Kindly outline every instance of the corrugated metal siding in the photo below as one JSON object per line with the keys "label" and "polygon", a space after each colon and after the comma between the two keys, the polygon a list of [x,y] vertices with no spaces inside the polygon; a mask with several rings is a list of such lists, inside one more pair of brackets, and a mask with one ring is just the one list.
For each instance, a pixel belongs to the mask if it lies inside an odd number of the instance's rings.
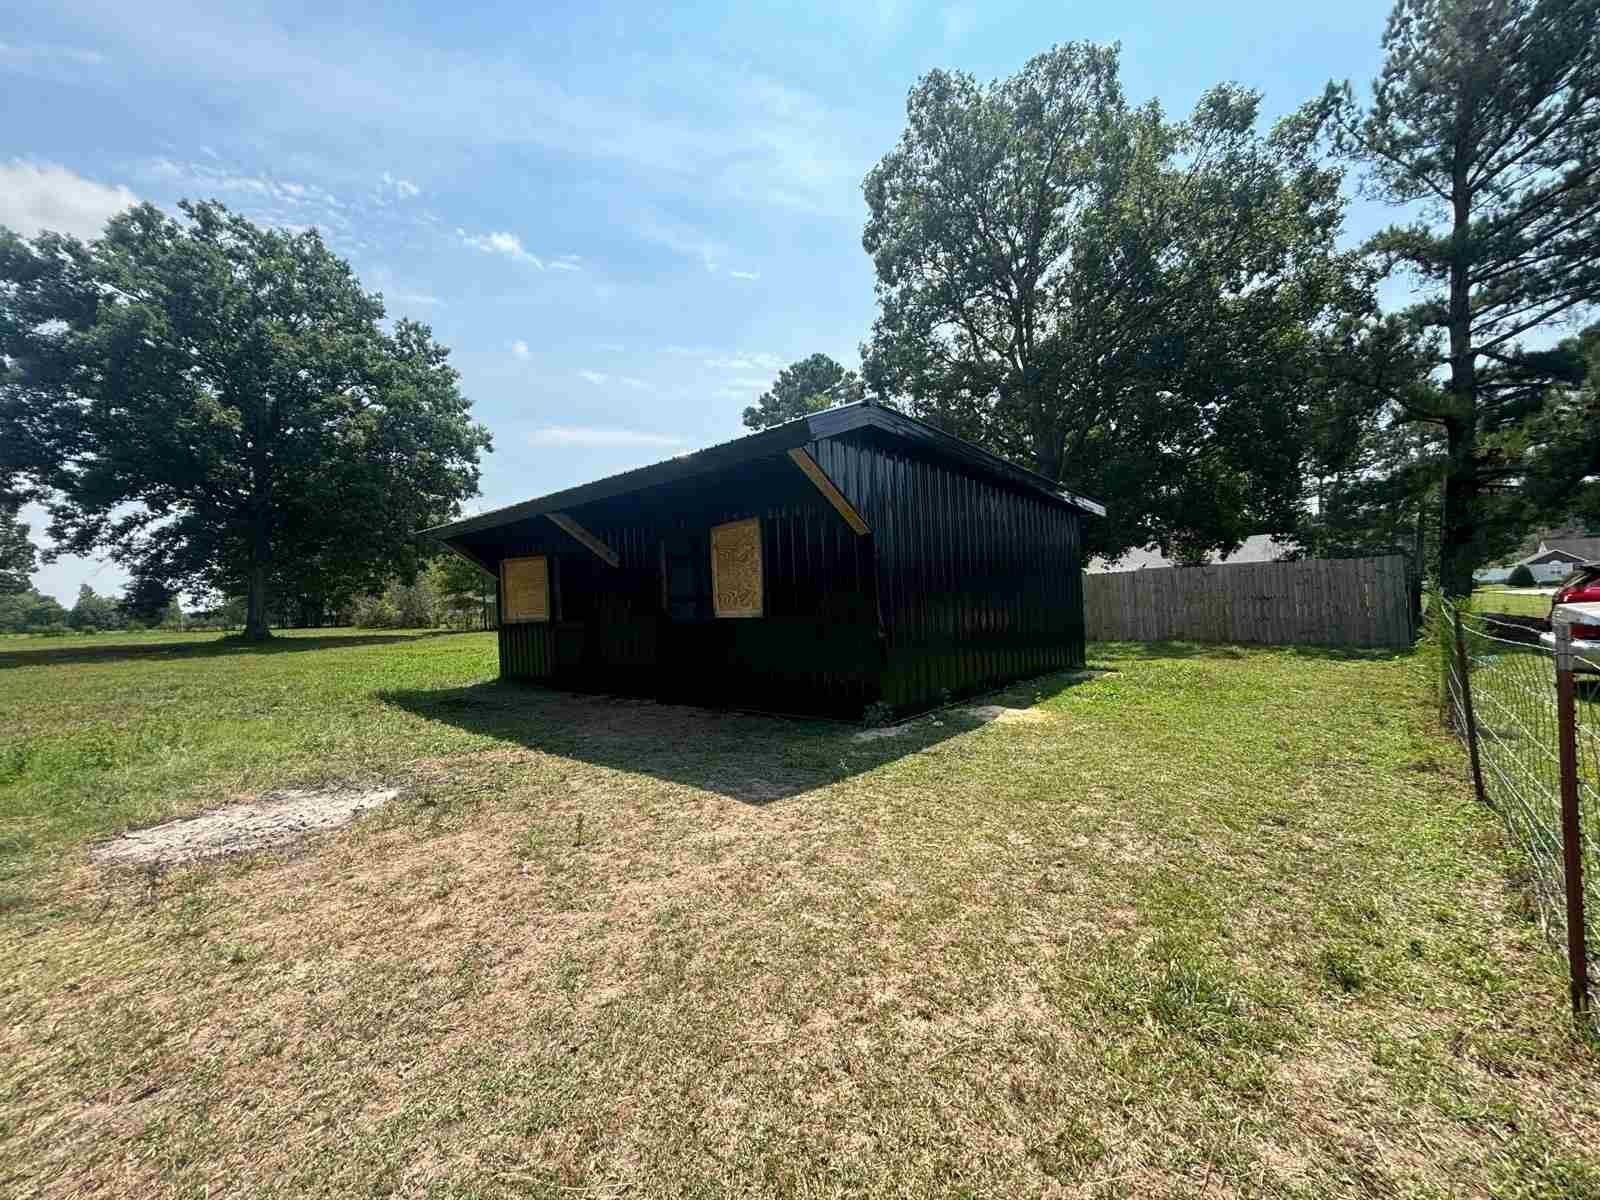
{"label": "corrugated metal siding", "polygon": [[[855,717],[877,698],[884,653],[879,636],[871,541],[855,535],[787,458],[751,465],[714,484],[668,489],[574,511],[571,515],[619,554],[619,567],[606,565],[543,517],[498,532],[478,547],[491,560],[527,554],[552,556],[553,626],[506,626],[500,638],[503,677],[551,680],[563,686],[697,703]],[[711,615],[708,538],[711,526],[752,516],[762,518],[764,614],[761,618],[717,619]],[[665,612],[662,566],[663,541],[700,568],[691,586],[690,604],[672,620]]]}
{"label": "corrugated metal siding", "polygon": [[552,675],[552,647],[551,626],[547,623],[520,623],[500,625],[498,632],[499,657],[502,678],[545,679]]}
{"label": "corrugated metal siding", "polygon": [[861,438],[847,437],[812,443],[811,454],[871,525],[876,546],[879,600],[888,641],[888,660],[882,687],[882,700],[898,709],[914,709],[1015,679],[1085,665],[1079,513],[976,478],[951,467]]}

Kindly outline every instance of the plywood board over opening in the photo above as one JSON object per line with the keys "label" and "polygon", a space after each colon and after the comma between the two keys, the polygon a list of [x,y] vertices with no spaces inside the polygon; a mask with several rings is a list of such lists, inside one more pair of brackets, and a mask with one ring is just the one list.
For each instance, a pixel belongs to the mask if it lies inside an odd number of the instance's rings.
{"label": "plywood board over opening", "polygon": [[502,564],[502,621],[508,623],[531,622],[547,622],[550,618],[550,598],[548,561],[545,555],[505,559]]}
{"label": "plywood board over opening", "polygon": [[763,583],[760,518],[749,518],[712,527],[710,543],[714,612],[718,618],[754,618],[763,615]]}

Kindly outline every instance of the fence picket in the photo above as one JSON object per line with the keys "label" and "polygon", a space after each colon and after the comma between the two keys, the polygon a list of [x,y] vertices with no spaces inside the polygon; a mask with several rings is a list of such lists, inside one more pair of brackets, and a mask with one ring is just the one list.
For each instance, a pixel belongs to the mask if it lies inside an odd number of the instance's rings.
{"label": "fence picket", "polygon": [[1175,639],[1270,644],[1311,644],[1392,648],[1409,644],[1412,626],[1405,558],[1399,554],[1372,558],[1184,567],[1087,574],[1084,579],[1085,615],[1089,639],[1147,641]]}

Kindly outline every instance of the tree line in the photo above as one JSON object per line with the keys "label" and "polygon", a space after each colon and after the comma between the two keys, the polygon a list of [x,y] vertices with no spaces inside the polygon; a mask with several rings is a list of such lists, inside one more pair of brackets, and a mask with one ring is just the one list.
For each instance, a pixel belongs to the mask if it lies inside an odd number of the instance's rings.
{"label": "tree line", "polygon": [[[743,417],[755,429],[867,393],[1107,503],[1107,519],[1089,523],[1087,552],[1111,557],[1153,545],[1182,563],[1233,550],[1254,532],[1289,533],[1315,555],[1406,549],[1452,594],[1470,593],[1474,568],[1511,550],[1534,525],[1600,519],[1600,326],[1573,327],[1600,297],[1600,4],[1593,0],[1400,0],[1382,36],[1383,66],[1366,99],[1339,82],[1263,132],[1260,94],[1229,83],[1211,88],[1181,120],[1123,96],[1118,47],[1069,42],[1031,59],[1017,75],[985,85],[963,72],[932,70],[909,93],[905,133],[866,178],[864,248],[873,258],[879,309],[856,376],[823,354],[793,364]],[[1341,245],[1350,190],[1397,208],[1400,220],[1353,249]],[[1411,284],[1416,302],[1385,312],[1378,288],[1392,278]]]}
{"label": "tree line", "polygon": [[[495,580],[465,560],[443,554],[427,563],[410,582],[395,577],[379,590],[348,596],[331,608],[319,600],[312,608],[296,596],[277,596],[268,614],[270,624],[279,628],[352,627],[375,629],[415,629],[447,627],[460,630],[489,629],[496,624]],[[186,608],[175,596],[154,607],[142,603],[136,588],[119,597],[100,593],[87,583],[82,584],[71,608],[0,570],[0,634],[63,635],[126,631],[239,631],[247,624],[248,606],[245,596],[224,597]]]}

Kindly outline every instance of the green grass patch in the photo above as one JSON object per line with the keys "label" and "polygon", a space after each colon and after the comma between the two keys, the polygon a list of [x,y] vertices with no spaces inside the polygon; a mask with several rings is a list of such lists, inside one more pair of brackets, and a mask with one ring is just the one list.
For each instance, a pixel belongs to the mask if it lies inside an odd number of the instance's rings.
{"label": "green grass patch", "polygon": [[[208,637],[54,639],[0,644],[0,1002],[0,1192],[50,1194],[847,1196],[1595,1195],[1600,1085],[1594,1046],[1565,1020],[1561,964],[1517,906],[1497,819],[1473,805],[1460,756],[1426,699],[1431,657],[1184,645],[1093,647],[1094,676],[1035,680],[997,698],[1015,711],[990,723],[957,707],[872,740],[855,728],[575,696],[495,682],[494,636],[324,632],[253,648]],[[383,783],[401,796],[348,828],[282,851],[167,871],[102,871],[86,857],[96,839],[280,788]]]}
{"label": "green grass patch", "polygon": [[1552,604],[1550,591],[1515,589],[1497,586],[1478,587],[1472,592],[1472,611],[1548,618]]}

